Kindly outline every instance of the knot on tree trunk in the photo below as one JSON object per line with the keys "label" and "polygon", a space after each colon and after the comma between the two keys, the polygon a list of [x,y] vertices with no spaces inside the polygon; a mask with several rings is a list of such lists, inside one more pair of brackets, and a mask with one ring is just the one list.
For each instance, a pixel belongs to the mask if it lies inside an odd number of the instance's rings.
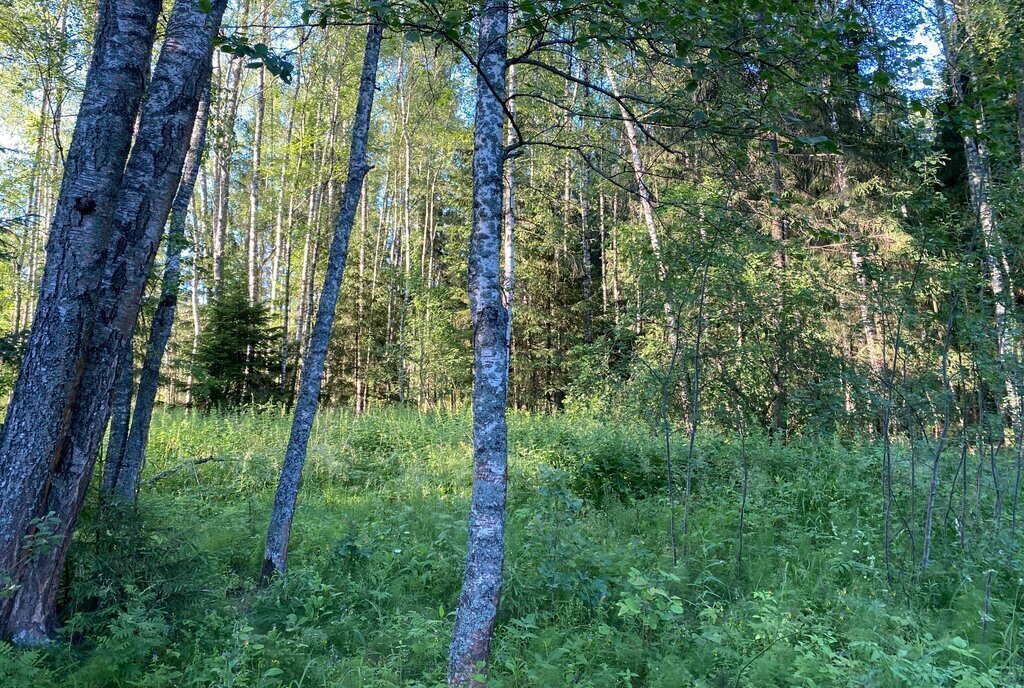
{"label": "knot on tree trunk", "polygon": [[97,204],[90,191],[83,196],[75,198],[74,206],[79,215],[79,221],[78,225],[82,226],[85,217],[96,211]]}

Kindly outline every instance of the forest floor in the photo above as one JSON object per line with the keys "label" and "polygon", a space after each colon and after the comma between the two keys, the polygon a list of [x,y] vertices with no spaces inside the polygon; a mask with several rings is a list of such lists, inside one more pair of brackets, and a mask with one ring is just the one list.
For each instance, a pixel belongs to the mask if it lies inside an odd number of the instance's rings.
{"label": "forest floor", "polygon": [[[878,446],[802,440],[780,447],[755,439],[705,432],[694,458],[688,534],[684,536],[685,437],[678,437],[674,453],[678,563],[673,564],[662,439],[643,426],[587,417],[513,415],[511,421],[506,577],[489,686],[723,686],[1024,686],[1024,586],[1021,557],[1006,536],[975,537],[961,548],[942,493],[931,565],[922,576],[899,524],[909,516],[898,515],[890,586],[885,572]],[[62,598],[63,629],[49,650],[19,651],[0,643],[0,685],[21,687],[350,686],[434,686],[444,683],[445,660],[463,566],[471,458],[469,415],[379,411],[360,417],[328,410],[317,421],[295,521],[288,575],[260,591],[254,585],[278,469],[288,437],[289,419],[276,411],[221,415],[169,410],[156,414],[146,476],[181,467],[142,488],[137,511],[101,517],[92,503],[79,529]],[[744,466],[748,467],[742,559],[737,555]],[[918,522],[926,494],[921,479],[913,503]],[[207,457],[223,459],[195,465],[182,462]]]}

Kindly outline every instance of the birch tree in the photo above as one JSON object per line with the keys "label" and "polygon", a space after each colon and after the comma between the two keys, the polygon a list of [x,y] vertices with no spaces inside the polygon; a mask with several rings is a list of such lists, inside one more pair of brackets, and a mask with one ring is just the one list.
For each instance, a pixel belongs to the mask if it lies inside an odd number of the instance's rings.
{"label": "birch tree", "polygon": [[33,556],[18,576],[18,588],[10,599],[6,623],[7,632],[21,643],[45,642],[53,630],[56,593],[72,532],[82,507],[101,439],[109,418],[112,393],[122,357],[130,354],[131,336],[139,309],[143,290],[178,184],[201,93],[208,81],[211,68],[212,42],[224,10],[225,0],[215,2],[209,14],[201,12],[190,0],[177,0],[168,22],[165,38],[142,111],[134,144],[117,192],[102,274],[96,293],[96,305],[85,325],[89,334],[75,357],[80,367],[67,401],[67,415],[56,428],[60,432],[54,456],[41,478],[37,501],[29,508],[32,513],[50,515],[50,548]]}
{"label": "birch tree", "polygon": [[[208,85],[200,102],[179,186],[173,200],[165,244],[166,255],[159,301],[152,322],[124,451],[120,456],[108,450],[105,461],[111,464],[111,479],[104,481],[105,487],[121,498],[127,500],[134,499],[145,458],[154,404],[158,389],[160,368],[175,319],[180,283],[182,251],[186,244],[185,223],[189,204],[193,193],[205,147],[210,95]],[[105,464],[104,476],[108,470]]]}
{"label": "birch tree", "polygon": [[500,266],[502,254],[503,178],[506,150],[503,142],[508,13],[506,0],[483,0],[479,6],[478,51],[473,147],[473,209],[469,253],[469,296],[473,335],[473,483],[466,565],[449,656],[448,684],[454,686],[477,684],[478,664],[487,662],[497,614],[503,579],[505,512],[507,485],[507,444],[506,401],[508,378],[509,342],[507,327],[509,312],[503,300]]}
{"label": "birch tree", "polygon": [[369,170],[367,159],[367,146],[383,29],[381,22],[372,20],[368,29],[355,113],[353,119],[347,176],[341,207],[335,226],[322,290],[308,348],[304,357],[291,432],[270,518],[263,563],[260,576],[264,580],[274,573],[284,573],[286,566],[288,545],[302,470],[305,462],[310,433],[317,408],[337,302],[347,260],[350,236],[358,209],[363,180]]}
{"label": "birch tree", "polygon": [[[0,580],[21,590],[26,569],[38,554],[25,548],[32,519],[53,520],[44,503],[49,470],[62,462],[64,440],[70,407],[77,387],[103,265],[104,251],[146,79],[161,2],[153,0],[101,0],[92,57],[47,244],[47,259],[27,350],[0,435],[0,569]],[[34,643],[44,639],[49,630],[23,617],[11,618],[17,597],[0,598],[0,637],[13,637],[16,642]]]}

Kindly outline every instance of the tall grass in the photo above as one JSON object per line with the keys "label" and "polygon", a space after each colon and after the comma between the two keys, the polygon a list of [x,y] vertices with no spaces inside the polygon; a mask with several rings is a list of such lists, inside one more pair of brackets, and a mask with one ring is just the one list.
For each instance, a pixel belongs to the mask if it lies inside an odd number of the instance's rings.
{"label": "tall grass", "polygon": [[[688,559],[672,566],[662,443],[646,425],[586,415],[511,416],[507,580],[493,655],[493,686],[1021,686],[1024,596],[1021,556],[1005,532],[961,550],[947,537],[928,576],[918,580],[909,550],[896,552],[897,581],[889,588],[882,561],[878,447],[805,440],[781,447],[761,439],[706,432],[697,450]],[[137,511],[103,514],[92,504],[76,540],[63,597],[64,627],[58,643],[45,652],[23,652],[0,644],[0,684],[14,686],[435,686],[443,683],[447,645],[463,567],[472,454],[469,415],[460,413],[422,415],[396,408],[358,417],[340,410],[321,413],[314,429],[292,540],[289,574],[264,591],[253,586],[278,469],[288,438],[290,419],[277,409],[212,415],[170,408],[155,416],[145,477],[181,468],[143,487]],[[743,561],[736,560],[743,462],[750,463]],[[211,456],[220,460],[194,465],[189,461]]]}

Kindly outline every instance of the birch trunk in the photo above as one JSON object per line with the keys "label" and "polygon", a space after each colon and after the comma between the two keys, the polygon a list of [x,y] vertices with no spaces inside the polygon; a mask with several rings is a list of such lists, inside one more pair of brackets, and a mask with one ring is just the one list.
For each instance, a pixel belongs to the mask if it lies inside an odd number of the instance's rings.
{"label": "birch trunk", "polygon": [[[512,365],[512,324],[515,289],[515,275],[514,270],[515,246],[514,242],[515,230],[515,179],[512,159],[506,159],[502,173],[503,183],[503,221],[502,244],[503,271],[501,284],[503,301],[507,312],[506,339],[508,348],[508,378],[511,379]],[[508,94],[514,94],[516,85],[516,69],[514,64],[508,68],[507,90]],[[516,142],[515,128],[510,124],[506,129],[506,146],[509,150]],[[516,100],[508,99],[509,117],[516,118]],[[514,25],[514,12],[509,21],[510,26]]]}
{"label": "birch trunk", "polygon": [[36,555],[20,580],[21,585],[11,599],[7,627],[12,636],[31,642],[48,639],[54,625],[56,593],[63,564],[93,470],[97,452],[110,414],[111,394],[122,357],[128,354],[145,284],[179,179],[202,89],[209,77],[212,43],[224,9],[225,0],[218,0],[209,15],[196,10],[191,0],[177,0],[169,18],[165,38],[140,119],[137,135],[118,191],[93,318],[87,323],[91,332],[80,361],[78,383],[72,391],[57,450],[46,477],[36,514],[53,514],[52,549]]}
{"label": "birch trunk", "polygon": [[258,223],[259,199],[261,188],[261,158],[265,109],[265,70],[260,69],[258,76],[252,147],[252,167],[249,188],[249,219],[246,239],[247,257],[247,277],[248,297],[251,304],[255,304],[259,299]]}
{"label": "birch trunk", "polygon": [[109,493],[115,482],[119,468],[123,459],[125,447],[128,437],[134,381],[133,358],[130,345],[120,364],[121,368],[117,372],[117,383],[115,387],[101,482],[101,488],[104,493]]}
{"label": "birch trunk", "polygon": [[205,145],[209,108],[209,88],[208,84],[198,109],[180,182],[172,204],[166,240],[166,254],[160,298],[154,315],[136,395],[135,405],[125,449],[112,488],[119,497],[128,500],[135,499],[144,462],[153,410],[158,388],[160,367],[171,333],[176,313],[181,271],[181,253],[186,244],[185,235],[185,221],[201,163]]}
{"label": "birch trunk", "polygon": [[356,329],[354,341],[355,355],[355,365],[353,374],[354,384],[354,399],[355,412],[358,416],[363,410],[362,405],[362,372],[363,364],[362,353],[365,301],[365,260],[367,233],[367,210],[366,189],[367,184],[365,176],[360,197],[360,223],[359,246],[358,281],[356,301]]}
{"label": "birch trunk", "polygon": [[[223,109],[220,115],[221,136],[215,160],[215,203],[213,227],[213,271],[214,291],[219,292],[223,279],[224,255],[229,211],[231,159],[234,146],[234,131],[243,78],[242,59],[232,59],[226,78],[227,102],[222,104]],[[251,0],[244,0],[238,23],[243,26],[247,24]]]}
{"label": "birch trunk", "polygon": [[[1016,425],[1020,424],[1020,401],[1016,378],[1017,358],[1015,348],[1016,333],[1008,332],[1008,311],[1012,302],[1003,265],[1007,264],[1002,240],[997,229],[994,209],[989,198],[992,180],[990,162],[983,134],[983,121],[979,118],[971,126],[972,131],[963,133],[969,193],[984,243],[984,261],[989,289],[993,295],[997,353],[1006,393],[1000,404],[1001,411]],[[954,48],[953,38],[958,22],[955,4],[947,11],[946,0],[936,0],[936,13],[939,26],[940,42],[946,62],[948,76],[955,100],[960,104],[969,105],[963,84],[960,56]]]}
{"label": "birch trunk", "polygon": [[[619,108],[630,152],[630,158],[638,188],[637,194],[643,221],[648,233],[651,249],[657,266],[659,282],[667,289],[668,268],[663,256],[655,219],[653,198],[647,182],[647,174],[639,146],[639,141],[634,120],[623,105],[619,102]],[[676,319],[671,299],[665,298],[663,305],[670,348],[674,350],[677,333]],[[621,96],[614,73],[609,66],[605,64],[605,71],[612,88],[613,95],[617,98]]]}
{"label": "birch trunk", "polygon": [[497,615],[503,576],[505,507],[507,487],[507,433],[506,414],[509,349],[507,328],[509,314],[503,302],[499,270],[502,248],[503,172],[506,152],[503,141],[508,4],[505,0],[483,0],[480,6],[478,62],[473,161],[473,221],[470,239],[468,285],[474,344],[473,419],[474,463],[472,501],[469,517],[467,560],[449,656],[448,684],[454,686],[476,684],[477,664],[487,661]]}
{"label": "birch trunk", "polygon": [[[61,464],[70,408],[81,372],[84,344],[88,337],[117,190],[120,185],[149,66],[160,2],[152,0],[101,0],[90,66],[50,230],[45,268],[27,350],[0,435],[0,574],[0,580],[24,587],[26,569],[35,566],[34,553],[26,550],[25,536],[30,532],[30,520],[49,514],[45,503],[50,469]],[[51,618],[34,624],[15,611],[17,596],[0,599],[0,636],[29,644],[44,641],[49,635]]]}
{"label": "birch trunk", "polygon": [[589,344],[594,342],[593,325],[594,318],[593,299],[593,266],[592,241],[589,218],[590,211],[588,194],[589,174],[584,173],[583,187],[579,192],[579,199],[581,220],[582,264],[583,273],[582,280],[582,286],[584,305],[584,331],[583,338],[585,343]]}
{"label": "birch trunk", "polygon": [[[201,246],[199,241],[198,222],[194,220],[193,231],[193,242],[192,273],[190,281],[190,305],[192,325],[192,339],[191,356],[194,361],[198,351],[201,328],[199,309],[199,269],[201,250]],[[186,391],[186,406],[190,406],[192,401],[192,389],[194,385],[194,375],[190,367]]]}
{"label": "birch trunk", "polygon": [[407,399],[408,387],[408,375],[406,357],[406,327],[410,302],[411,276],[411,255],[412,251],[411,240],[411,143],[408,130],[409,120],[408,66],[403,77],[399,96],[402,115],[402,135],[404,158],[404,173],[402,193],[403,214],[402,221],[402,238],[404,265],[403,297],[398,330],[398,346],[397,375],[399,403],[404,405]]}
{"label": "birch trunk", "polygon": [[357,103],[351,135],[348,171],[341,208],[335,226],[324,281],[309,347],[304,358],[293,423],[269,524],[261,578],[265,579],[275,572],[283,573],[286,567],[287,551],[302,470],[305,461],[309,438],[319,399],[320,390],[337,303],[346,263],[350,236],[357,212],[363,180],[369,169],[367,161],[367,144],[383,28],[380,23],[372,22],[368,29]]}
{"label": "birch trunk", "polygon": [[[299,94],[299,86],[302,80],[296,77],[296,83],[291,102],[278,184],[278,192],[275,227],[274,251],[270,279],[270,286],[271,292],[270,299],[272,308],[277,308],[278,289],[283,243],[282,235],[288,165],[290,161],[295,112]],[[289,216],[289,233],[291,228],[291,206],[293,199],[293,190],[289,187],[288,194]]]}

